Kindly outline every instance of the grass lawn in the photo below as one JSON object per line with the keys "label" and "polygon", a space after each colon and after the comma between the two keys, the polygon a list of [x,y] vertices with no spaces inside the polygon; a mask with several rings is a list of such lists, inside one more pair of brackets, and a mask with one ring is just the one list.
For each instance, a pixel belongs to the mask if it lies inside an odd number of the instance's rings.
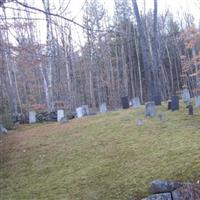
{"label": "grass lawn", "polygon": [[[165,112],[166,118],[166,122],[160,122],[158,118],[152,119],[144,119],[143,114],[144,108],[137,110],[122,110],[105,114],[73,120],[66,124],[60,124],[56,123],[29,125],[24,126],[15,131],[11,131],[7,136],[0,136],[0,200],[93,200],[135,200],[140,199],[148,194],[148,183],[157,178],[161,179],[187,181],[193,182],[200,179],[200,112],[195,110],[198,115],[192,116],[187,116],[187,110],[182,107],[180,112]],[[135,120],[139,118],[143,118],[146,123],[142,126],[136,126]],[[159,107],[160,112],[166,109],[163,107]]]}

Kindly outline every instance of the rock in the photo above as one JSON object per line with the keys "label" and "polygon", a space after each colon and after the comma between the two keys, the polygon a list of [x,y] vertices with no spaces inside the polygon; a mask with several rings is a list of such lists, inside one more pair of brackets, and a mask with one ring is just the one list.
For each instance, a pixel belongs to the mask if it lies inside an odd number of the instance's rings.
{"label": "rock", "polygon": [[84,116],[89,116],[90,115],[89,106],[87,105],[82,105],[83,113],[84,111]]}
{"label": "rock", "polygon": [[71,112],[67,112],[66,115],[67,119],[70,120],[75,118],[76,117],[76,113]]}
{"label": "rock", "polygon": [[156,115],[156,111],[155,102],[151,101],[153,102],[147,102],[145,105],[145,116],[150,117],[155,117]]}
{"label": "rock", "polygon": [[8,132],[8,131],[1,123],[0,125],[0,134],[7,134]]}
{"label": "rock", "polygon": [[172,192],[172,194],[173,200],[199,200],[200,198],[200,185],[196,184],[187,184],[183,186]]}
{"label": "rock", "polygon": [[58,121],[62,124],[69,122],[68,121],[67,117],[63,117]]}
{"label": "rock", "polygon": [[172,200],[171,195],[171,193],[161,193],[163,194],[158,194],[152,195],[144,199],[141,200]]}
{"label": "rock", "polygon": [[183,183],[175,182],[171,181],[155,180],[156,181],[152,181],[150,184],[150,192],[153,194],[160,193],[171,192],[183,186]]}

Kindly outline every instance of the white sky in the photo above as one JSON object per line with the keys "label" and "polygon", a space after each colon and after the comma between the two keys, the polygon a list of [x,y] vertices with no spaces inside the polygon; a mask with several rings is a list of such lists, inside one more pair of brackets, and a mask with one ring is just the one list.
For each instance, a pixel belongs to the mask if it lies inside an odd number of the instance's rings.
{"label": "white sky", "polygon": [[[168,9],[176,16],[179,13],[180,16],[183,12],[191,13],[195,18],[196,25],[197,24],[199,24],[200,18],[200,0],[199,3],[199,7],[198,4],[198,0],[158,0],[158,9],[159,13],[162,13]],[[81,24],[82,22],[82,16],[81,9],[83,6],[86,0],[54,0],[55,3],[64,2],[63,4],[64,8],[66,4],[70,1],[70,3],[68,9],[68,10],[72,12],[68,14],[70,15],[65,17],[71,18],[76,17],[75,20],[76,21]],[[100,0],[98,1],[102,2],[105,7],[111,15],[113,14],[114,6],[114,0]],[[41,30],[41,39],[43,42],[46,34],[45,25],[44,21],[40,21],[39,26]],[[31,3],[30,5],[43,9],[42,2],[42,0],[28,0],[30,1],[26,1]],[[151,8],[153,8],[153,0],[146,0],[146,6],[147,10]],[[78,38],[78,34],[81,35],[81,30],[77,26],[76,30],[78,29],[79,31],[75,31],[78,33],[75,33],[74,38]],[[143,5],[144,0],[137,0],[140,8],[141,10]],[[44,18],[44,15],[40,13],[36,16]],[[22,2],[24,1],[22,0],[18,0]],[[51,12],[57,12],[55,11],[57,10],[53,11]]]}

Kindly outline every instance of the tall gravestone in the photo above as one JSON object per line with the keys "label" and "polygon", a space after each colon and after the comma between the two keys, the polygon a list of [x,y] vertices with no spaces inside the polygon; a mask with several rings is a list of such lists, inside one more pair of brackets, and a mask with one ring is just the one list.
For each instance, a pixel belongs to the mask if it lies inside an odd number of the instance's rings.
{"label": "tall gravestone", "polygon": [[84,112],[82,107],[77,107],[79,108],[76,108],[77,117],[80,118],[84,116]]}
{"label": "tall gravestone", "polygon": [[171,107],[172,111],[180,110],[179,109],[179,97],[177,96],[172,96],[171,99]]}
{"label": "tall gravestone", "polygon": [[135,108],[139,108],[141,106],[140,99],[137,97],[136,97],[132,99],[132,107]]}
{"label": "tall gravestone", "polygon": [[156,109],[155,102],[153,101],[149,102],[148,101],[145,105],[145,116],[150,117],[155,117],[156,115]]}
{"label": "tall gravestone", "polygon": [[30,111],[29,114],[29,124],[37,123],[36,122],[36,112],[34,111]]}
{"label": "tall gravestone", "polygon": [[61,109],[57,111],[57,121],[60,122],[64,117],[64,110]]}
{"label": "tall gravestone", "polygon": [[121,97],[121,100],[123,109],[128,109],[129,107],[129,103],[128,96],[124,96],[126,97]]}
{"label": "tall gravestone", "polygon": [[184,102],[185,104],[186,102],[186,104],[190,102],[190,93],[188,89],[183,89],[182,94],[182,98]]}
{"label": "tall gravestone", "polygon": [[156,106],[162,105],[161,104],[162,100],[161,95],[155,95],[153,99],[153,101],[154,101]]}
{"label": "tall gravestone", "polygon": [[195,101],[196,107],[200,108],[200,95],[195,97]]}
{"label": "tall gravestone", "polygon": [[172,101],[170,99],[168,102],[168,110],[171,110]]}
{"label": "tall gravestone", "polygon": [[107,104],[106,103],[102,103],[100,106],[100,112],[102,113],[106,113],[107,111]]}

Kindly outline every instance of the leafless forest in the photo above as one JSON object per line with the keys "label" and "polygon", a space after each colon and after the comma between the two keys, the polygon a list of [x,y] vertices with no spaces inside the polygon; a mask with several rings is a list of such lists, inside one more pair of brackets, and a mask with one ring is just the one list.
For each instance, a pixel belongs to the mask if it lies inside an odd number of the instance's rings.
{"label": "leafless forest", "polygon": [[[96,111],[101,103],[106,102],[110,110],[121,107],[121,97],[126,95],[130,98],[139,97],[142,103],[148,101],[154,96],[160,94],[163,100],[167,100],[171,95],[178,94],[184,87],[188,87],[193,97],[199,93],[200,77],[199,65],[200,61],[200,32],[191,13],[182,13],[178,19],[169,9],[160,14],[159,9],[159,1],[153,0],[154,6],[152,10],[145,10],[145,0],[143,2],[143,10],[138,9],[138,0],[114,0],[114,15],[110,16],[100,0],[86,0],[82,8],[83,18],[83,23],[79,23],[68,11],[68,1],[37,0],[42,2],[42,7],[35,7],[27,0],[0,0],[0,114],[5,118],[10,116],[14,113],[25,113],[33,109],[52,111],[56,109],[59,105],[63,105],[66,110],[74,111],[77,106],[88,105],[92,110]],[[45,25],[43,29],[47,30],[46,37],[43,41],[37,23],[42,20]],[[59,2],[61,7],[56,10],[54,5]],[[80,37],[74,36],[76,31],[80,32]]]}

